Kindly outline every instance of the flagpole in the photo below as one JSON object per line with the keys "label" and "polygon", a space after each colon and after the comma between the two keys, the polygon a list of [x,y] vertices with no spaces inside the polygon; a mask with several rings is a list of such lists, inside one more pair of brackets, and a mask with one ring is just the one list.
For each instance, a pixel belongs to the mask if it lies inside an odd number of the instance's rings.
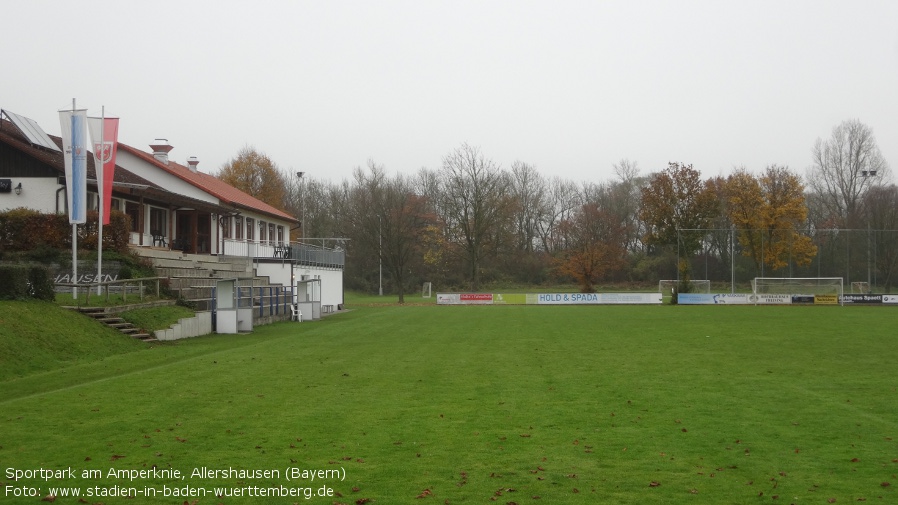
{"label": "flagpole", "polygon": [[95,174],[97,179],[98,189],[98,221],[99,223],[97,277],[97,295],[100,296],[102,291],[102,254],[104,211],[104,200],[105,190],[104,171],[105,158],[104,160],[105,144],[104,128],[105,126],[105,106],[102,106],[101,111],[100,142],[99,165],[97,166],[96,145],[94,146],[95,154]]}
{"label": "flagpole", "polygon": [[[73,287],[72,289],[73,299],[77,301],[78,295],[77,284],[78,280],[77,267],[77,223],[72,223],[72,256],[73,274],[72,281]],[[76,108],[76,99],[73,97],[72,107],[72,111],[74,115]]]}

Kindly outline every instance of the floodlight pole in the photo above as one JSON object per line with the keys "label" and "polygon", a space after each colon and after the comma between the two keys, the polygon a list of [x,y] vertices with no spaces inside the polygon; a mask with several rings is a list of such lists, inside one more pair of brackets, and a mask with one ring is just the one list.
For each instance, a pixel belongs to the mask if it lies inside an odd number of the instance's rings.
{"label": "floodlight pole", "polygon": [[303,177],[305,172],[301,171],[297,171],[296,175],[299,181],[299,195],[301,215],[300,216],[300,237],[301,241],[304,237],[305,221],[304,209],[303,188]]}
{"label": "floodlight pole", "polygon": [[[872,273],[871,262],[871,227],[870,208],[869,201],[867,201],[866,209],[867,233],[867,274],[868,279],[867,281],[868,293],[872,293],[872,286],[871,282],[872,278],[871,273]],[[866,184],[868,177],[874,177],[878,174],[876,170],[861,170],[861,176]]]}
{"label": "floodlight pole", "polygon": [[735,294],[735,244],[734,229],[734,225],[731,225],[730,257],[731,261],[731,294]]}
{"label": "floodlight pole", "polygon": [[382,221],[380,216],[378,216],[379,228],[379,296],[383,296],[382,275]]}

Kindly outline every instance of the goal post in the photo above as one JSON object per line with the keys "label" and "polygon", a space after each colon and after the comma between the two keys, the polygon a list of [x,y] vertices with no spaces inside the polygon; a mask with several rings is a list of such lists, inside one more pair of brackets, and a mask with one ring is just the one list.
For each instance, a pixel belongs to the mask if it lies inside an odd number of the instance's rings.
{"label": "goal post", "polygon": [[804,295],[834,295],[838,296],[841,304],[841,298],[844,293],[844,282],[842,277],[778,278],[757,277],[752,280],[752,290],[754,294],[781,294]]}
{"label": "goal post", "polygon": [[422,286],[422,298],[431,298],[432,296],[432,283],[430,282],[424,282]]}
{"label": "goal post", "polygon": [[[690,288],[690,293],[702,293],[709,294],[711,289],[711,280],[690,280],[686,282]],[[673,288],[678,288],[682,283],[682,281],[676,280],[659,280],[658,291],[664,296],[671,296]]]}

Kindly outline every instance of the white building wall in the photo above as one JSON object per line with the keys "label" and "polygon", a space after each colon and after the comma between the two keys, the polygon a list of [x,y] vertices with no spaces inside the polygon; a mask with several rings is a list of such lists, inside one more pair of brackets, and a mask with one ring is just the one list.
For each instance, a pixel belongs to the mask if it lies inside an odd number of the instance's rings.
{"label": "white building wall", "polygon": [[[24,207],[44,213],[53,214],[57,212],[57,190],[65,187],[57,184],[57,177],[22,177],[20,178],[11,178],[12,187],[22,184],[22,191],[19,196],[13,191],[9,193],[0,193],[0,209],[7,210]],[[65,194],[64,190],[59,193],[58,209],[60,213],[66,213],[65,200]]]}
{"label": "white building wall", "polygon": [[[191,197],[199,200],[216,204],[220,204],[219,199],[174,175],[170,174],[123,150],[118,150],[116,158],[116,164],[147,180],[152,182],[174,193]],[[179,168],[173,167],[176,171]]]}
{"label": "white building wall", "polygon": [[321,279],[321,305],[331,305],[336,306],[344,303],[343,296],[343,270],[330,268],[309,267],[298,265],[294,266],[289,262],[265,262],[256,264],[257,276],[269,276],[270,282],[290,286],[305,276],[311,279]]}

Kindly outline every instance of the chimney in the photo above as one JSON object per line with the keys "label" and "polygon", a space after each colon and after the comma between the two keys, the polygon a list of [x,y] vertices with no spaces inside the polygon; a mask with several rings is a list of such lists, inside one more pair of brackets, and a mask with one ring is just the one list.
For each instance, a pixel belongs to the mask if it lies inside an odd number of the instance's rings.
{"label": "chimney", "polygon": [[188,158],[187,163],[190,171],[196,173],[197,171],[197,166],[199,162],[198,158],[196,156],[192,156]]}
{"label": "chimney", "polygon": [[151,149],[153,149],[153,156],[159,161],[167,165],[169,162],[168,153],[174,148],[169,144],[167,139],[159,139],[155,139],[155,143],[150,145]]}

